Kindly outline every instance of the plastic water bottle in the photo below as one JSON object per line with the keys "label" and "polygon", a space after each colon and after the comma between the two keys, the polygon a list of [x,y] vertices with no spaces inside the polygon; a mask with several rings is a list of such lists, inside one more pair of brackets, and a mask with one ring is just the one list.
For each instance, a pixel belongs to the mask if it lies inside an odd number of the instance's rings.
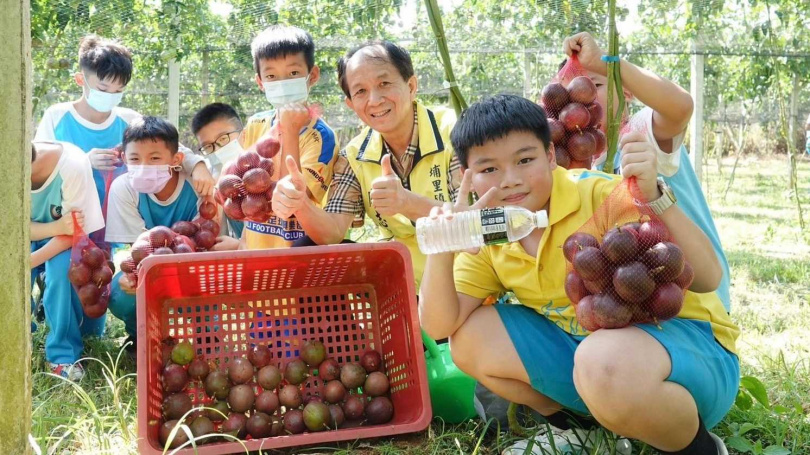
{"label": "plastic water bottle", "polygon": [[501,207],[467,211],[456,213],[449,219],[443,216],[433,219],[426,217],[418,219],[416,223],[416,231],[418,244],[422,253],[431,254],[460,251],[483,246],[517,241],[527,236],[535,229],[548,227],[548,219],[546,210],[535,212],[517,206]]}

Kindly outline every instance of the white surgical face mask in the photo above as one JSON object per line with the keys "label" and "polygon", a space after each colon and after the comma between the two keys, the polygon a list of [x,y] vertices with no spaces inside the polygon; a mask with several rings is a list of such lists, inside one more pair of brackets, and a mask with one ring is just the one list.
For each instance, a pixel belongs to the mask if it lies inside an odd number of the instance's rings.
{"label": "white surgical face mask", "polygon": [[90,107],[99,112],[109,112],[121,102],[123,96],[123,92],[117,93],[109,93],[100,91],[89,86],[87,76],[84,75],[85,84],[88,89],[88,93],[86,97],[87,102],[90,106]]}
{"label": "white surgical face mask", "polygon": [[236,159],[240,153],[244,151],[239,142],[237,138],[233,138],[229,143],[222,147],[218,149],[212,154],[223,166]]}
{"label": "white surgical face mask", "polygon": [[167,165],[128,165],[128,176],[133,189],[140,193],[153,194],[161,191],[172,177],[171,170],[178,168]]}
{"label": "white surgical face mask", "polygon": [[294,102],[306,101],[308,94],[308,86],[309,76],[290,79],[267,82],[263,82],[263,86],[266,98],[268,102],[277,107]]}

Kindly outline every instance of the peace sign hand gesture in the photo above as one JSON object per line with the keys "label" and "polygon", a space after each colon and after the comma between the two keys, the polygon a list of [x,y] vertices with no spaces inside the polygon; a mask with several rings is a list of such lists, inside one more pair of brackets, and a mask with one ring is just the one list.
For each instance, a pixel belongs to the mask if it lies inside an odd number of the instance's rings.
{"label": "peace sign hand gesture", "polygon": [[[500,190],[496,187],[491,188],[471,206],[469,203],[469,196],[471,192],[471,186],[472,172],[468,170],[463,173],[462,180],[455,206],[445,202],[442,206],[436,206],[431,209],[429,216],[433,221],[441,217],[447,220],[451,220],[455,213],[485,208],[490,206],[496,199]],[[479,248],[464,251],[472,254],[478,254]]]}

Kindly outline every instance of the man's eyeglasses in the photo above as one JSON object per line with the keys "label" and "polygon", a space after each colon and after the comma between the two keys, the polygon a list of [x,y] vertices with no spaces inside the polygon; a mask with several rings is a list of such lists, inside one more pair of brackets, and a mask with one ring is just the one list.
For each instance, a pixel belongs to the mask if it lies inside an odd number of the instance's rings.
{"label": "man's eyeglasses", "polygon": [[224,133],[217,138],[213,143],[202,145],[198,150],[201,154],[205,156],[209,155],[213,153],[218,149],[223,147],[232,141],[231,135],[242,132],[240,130],[235,130],[230,132]]}

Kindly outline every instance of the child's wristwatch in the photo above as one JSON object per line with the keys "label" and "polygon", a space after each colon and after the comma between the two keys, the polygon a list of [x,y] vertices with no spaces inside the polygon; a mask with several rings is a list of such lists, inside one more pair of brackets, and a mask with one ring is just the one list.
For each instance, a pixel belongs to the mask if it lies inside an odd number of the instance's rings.
{"label": "child's wristwatch", "polygon": [[657,180],[658,187],[663,195],[655,200],[647,204],[655,215],[661,215],[666,210],[677,202],[677,198],[669,185],[660,177]]}

